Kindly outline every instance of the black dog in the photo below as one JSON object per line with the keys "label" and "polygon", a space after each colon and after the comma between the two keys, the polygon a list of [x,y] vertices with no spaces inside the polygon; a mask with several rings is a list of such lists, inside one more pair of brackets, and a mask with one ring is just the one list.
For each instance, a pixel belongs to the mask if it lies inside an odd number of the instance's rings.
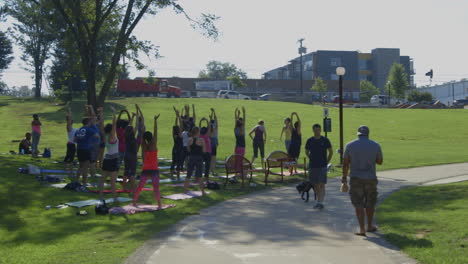
{"label": "black dog", "polygon": [[[305,181],[296,186],[296,188],[301,195],[302,200],[303,200],[306,202],[308,202],[309,198],[309,192],[311,188],[314,192],[314,200],[316,200],[317,199],[314,186],[311,182]],[[306,198],[304,198],[304,196],[306,193]]]}

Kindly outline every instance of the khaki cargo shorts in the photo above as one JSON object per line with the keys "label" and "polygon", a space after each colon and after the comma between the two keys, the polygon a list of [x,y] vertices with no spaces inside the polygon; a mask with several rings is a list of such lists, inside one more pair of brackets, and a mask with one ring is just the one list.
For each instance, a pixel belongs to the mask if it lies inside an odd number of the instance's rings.
{"label": "khaki cargo shorts", "polygon": [[352,203],[355,208],[374,208],[377,202],[377,198],[378,194],[377,189],[378,179],[364,179],[353,177],[351,177],[350,182],[350,190],[349,192]]}

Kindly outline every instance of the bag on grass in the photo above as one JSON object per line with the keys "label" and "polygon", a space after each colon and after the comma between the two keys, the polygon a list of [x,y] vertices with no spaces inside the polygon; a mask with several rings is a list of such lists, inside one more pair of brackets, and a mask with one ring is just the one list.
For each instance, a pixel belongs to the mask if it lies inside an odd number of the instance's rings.
{"label": "bag on grass", "polygon": [[83,186],[80,183],[76,182],[70,182],[72,183],[68,183],[64,188],[64,189],[69,190],[76,191],[80,190]]}
{"label": "bag on grass", "polygon": [[220,185],[216,182],[208,182],[207,184],[207,188],[212,190],[216,190],[220,189]]}
{"label": "bag on grass", "polygon": [[45,148],[43,153],[43,157],[45,158],[49,158],[51,157],[51,153],[50,148]]}
{"label": "bag on grass", "polygon": [[95,213],[101,215],[105,215],[109,213],[109,208],[105,201],[106,200],[102,200],[102,203],[96,205],[95,208]]}

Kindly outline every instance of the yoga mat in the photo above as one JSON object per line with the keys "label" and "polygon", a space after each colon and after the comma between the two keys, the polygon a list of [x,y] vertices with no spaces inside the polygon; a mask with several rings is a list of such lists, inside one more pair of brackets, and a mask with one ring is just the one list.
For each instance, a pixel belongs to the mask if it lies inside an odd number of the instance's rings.
{"label": "yoga mat", "polygon": [[162,205],[162,209],[158,209],[158,205],[139,205],[135,206],[131,205],[126,205],[122,207],[114,207],[109,210],[110,213],[115,214],[133,214],[143,212],[150,212],[155,211],[162,210],[174,207],[177,205],[171,204],[168,205]]}
{"label": "yoga mat", "polygon": [[[116,193],[131,193],[131,191],[129,190],[118,189],[117,188]],[[153,189],[151,188],[143,188],[142,191],[153,191]],[[112,190],[107,189],[102,191],[104,192],[102,193],[112,193]],[[99,193],[99,190],[89,190],[89,192],[95,193]]]}
{"label": "yoga mat", "polygon": [[[201,191],[189,191],[189,192],[185,194],[185,193],[174,194],[166,196],[164,196],[162,197],[166,199],[177,200],[181,200],[195,198],[203,196]],[[206,192],[204,193],[208,194],[211,192]]]}
{"label": "yoga mat", "polygon": [[[71,172],[66,170],[52,169],[40,169],[40,172],[43,173],[69,173]],[[76,173],[76,171],[73,171],[73,173]]]}
{"label": "yoga mat", "polygon": [[[82,207],[94,205],[99,204],[103,201],[100,200],[87,200],[83,201],[71,202],[63,203],[69,206],[80,208]],[[117,201],[121,202],[125,202],[132,201],[132,199],[123,197],[119,197],[118,196]],[[114,202],[114,199],[112,198],[104,200],[109,204]]]}
{"label": "yoga mat", "polygon": [[[50,187],[57,188],[63,188],[68,184],[66,183],[58,183],[60,184],[55,184],[49,185]],[[87,189],[89,187],[97,187],[99,186],[98,183],[87,183],[86,185]],[[105,187],[110,187],[110,184],[105,183],[104,186]]]}
{"label": "yoga mat", "polygon": [[[175,184],[168,184],[165,186],[174,187],[184,187],[184,183],[179,183]],[[199,186],[199,184],[194,182],[189,182],[189,186]],[[219,184],[223,184],[222,183],[215,181],[209,181],[211,182],[215,182]],[[206,182],[205,185],[206,187]]]}

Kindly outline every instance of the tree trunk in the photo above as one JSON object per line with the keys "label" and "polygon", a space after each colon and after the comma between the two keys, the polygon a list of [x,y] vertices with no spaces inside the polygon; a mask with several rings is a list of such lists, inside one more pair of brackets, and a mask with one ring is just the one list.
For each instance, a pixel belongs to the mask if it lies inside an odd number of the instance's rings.
{"label": "tree trunk", "polygon": [[35,68],[35,85],[34,94],[35,98],[40,98],[41,96],[42,77],[42,72],[41,68],[36,65]]}

